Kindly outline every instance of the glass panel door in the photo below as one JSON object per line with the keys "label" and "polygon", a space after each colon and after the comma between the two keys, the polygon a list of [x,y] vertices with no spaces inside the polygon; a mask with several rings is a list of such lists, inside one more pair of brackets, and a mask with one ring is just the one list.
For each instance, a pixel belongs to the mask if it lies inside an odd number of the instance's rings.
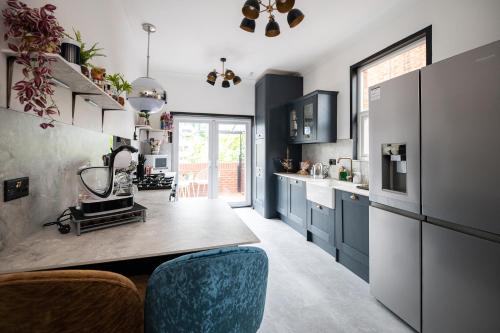
{"label": "glass panel door", "polygon": [[176,127],[178,137],[177,144],[177,181],[178,189],[177,193],[180,198],[209,197],[210,149],[210,121],[179,121]]}
{"label": "glass panel door", "polygon": [[174,163],[177,173],[178,195],[179,199],[188,198],[206,198],[211,199],[218,198],[227,202],[234,207],[248,206],[251,202],[251,175],[250,171],[251,155],[251,140],[250,133],[251,121],[247,119],[240,119],[199,117],[186,117],[175,118],[174,131]]}
{"label": "glass panel door", "polygon": [[217,149],[218,153],[217,160],[217,181],[218,185],[217,190],[217,197],[229,203],[233,206],[244,206],[250,204],[249,171],[249,155],[247,151],[250,128],[250,122],[222,121],[217,121],[216,123],[218,134],[218,144]]}

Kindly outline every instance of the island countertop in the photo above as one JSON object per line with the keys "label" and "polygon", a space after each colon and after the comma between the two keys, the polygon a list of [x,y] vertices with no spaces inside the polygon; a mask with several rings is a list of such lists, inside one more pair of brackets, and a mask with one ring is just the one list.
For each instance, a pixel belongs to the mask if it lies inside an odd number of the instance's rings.
{"label": "island countertop", "polygon": [[227,203],[218,200],[200,199],[182,199],[176,202],[168,202],[168,191],[142,191],[135,196],[135,201],[148,208],[146,222],[138,222],[85,233],[76,237],[73,224],[70,234],[61,235],[54,226],[44,228],[12,246],[0,251],[0,273],[5,273],[62,268],[160,256],[182,254],[216,248],[256,243],[261,242],[257,237],[232,210]]}

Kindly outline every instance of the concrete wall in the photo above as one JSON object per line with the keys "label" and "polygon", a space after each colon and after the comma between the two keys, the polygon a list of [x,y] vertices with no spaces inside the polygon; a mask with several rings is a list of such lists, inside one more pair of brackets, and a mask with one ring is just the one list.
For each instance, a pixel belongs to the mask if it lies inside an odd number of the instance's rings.
{"label": "concrete wall", "polygon": [[[349,138],[350,114],[349,104],[350,84],[349,67],[354,64],[392,44],[430,25],[433,25],[433,63],[465,51],[491,42],[500,39],[500,0],[420,0],[408,5],[396,7],[384,17],[361,32],[343,43],[323,56],[314,65],[301,71],[304,76],[304,94],[319,89],[339,91],[338,102],[338,132],[340,140]],[[303,154],[314,160],[321,160],[329,157],[315,154],[322,151],[339,151],[346,152],[345,145],[350,144],[343,141],[339,144],[324,144],[327,148],[319,148],[314,145],[304,145]]]}
{"label": "concrete wall", "polygon": [[[94,165],[102,165],[101,156],[109,152],[112,140],[112,136],[64,124],[59,124],[53,129],[44,130],[39,127],[40,120],[34,116],[0,108],[0,191],[1,195],[0,204],[0,250],[7,244],[13,244],[26,235],[42,228],[41,224],[53,220],[68,207],[75,204],[77,200],[77,179],[76,172],[78,168],[90,162]],[[3,203],[3,192],[4,180],[15,178],[29,176],[30,188],[30,196]]]}

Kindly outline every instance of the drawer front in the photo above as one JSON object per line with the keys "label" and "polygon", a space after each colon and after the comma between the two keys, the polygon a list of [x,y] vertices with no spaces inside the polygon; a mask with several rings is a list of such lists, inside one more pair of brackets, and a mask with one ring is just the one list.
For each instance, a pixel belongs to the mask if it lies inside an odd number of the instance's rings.
{"label": "drawer front", "polygon": [[313,202],[308,202],[309,207],[308,212],[308,230],[313,234],[319,237],[328,242],[330,242],[330,239],[333,235],[333,227],[334,217],[329,208],[322,206]]}

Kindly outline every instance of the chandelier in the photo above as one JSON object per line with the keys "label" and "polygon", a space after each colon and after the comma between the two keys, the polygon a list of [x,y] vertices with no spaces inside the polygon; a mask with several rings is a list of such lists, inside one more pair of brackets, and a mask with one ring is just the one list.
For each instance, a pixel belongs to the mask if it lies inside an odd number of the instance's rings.
{"label": "chandelier", "polygon": [[[290,28],[293,28],[300,24],[304,18],[304,14],[299,9],[293,8],[295,4],[295,0],[276,0],[273,2],[269,0],[267,5],[260,0],[247,0],[243,6],[242,11],[244,18],[241,23],[240,28],[248,32],[254,33],[256,24],[255,20],[259,17],[260,13],[267,12],[269,13],[269,21],[265,30],[265,35],[268,37],[277,37],[280,33],[280,29],[279,24],[275,21],[275,17],[273,13],[275,10],[283,14],[288,13],[287,20]],[[264,8],[261,11],[261,6]]]}
{"label": "chandelier", "polygon": [[142,24],[143,30],[147,32],[148,36],[147,51],[147,68],[145,77],[141,77],[132,82],[132,91],[128,96],[128,100],[132,107],[141,112],[151,113],[156,113],[160,111],[167,102],[167,97],[166,92],[157,81],[149,77],[150,41],[150,34],[156,32],[156,27],[149,23]]}
{"label": "chandelier", "polygon": [[219,76],[223,79],[222,83],[222,87],[225,88],[229,88],[230,86],[230,81],[234,81],[233,82],[234,85],[238,85],[242,81],[240,77],[235,75],[233,71],[229,69],[225,70],[225,66],[224,65],[226,61],[226,58],[221,58],[222,66],[222,72],[218,73],[215,69],[208,74],[207,77],[207,83],[208,83],[213,86],[215,85],[216,81]]}

